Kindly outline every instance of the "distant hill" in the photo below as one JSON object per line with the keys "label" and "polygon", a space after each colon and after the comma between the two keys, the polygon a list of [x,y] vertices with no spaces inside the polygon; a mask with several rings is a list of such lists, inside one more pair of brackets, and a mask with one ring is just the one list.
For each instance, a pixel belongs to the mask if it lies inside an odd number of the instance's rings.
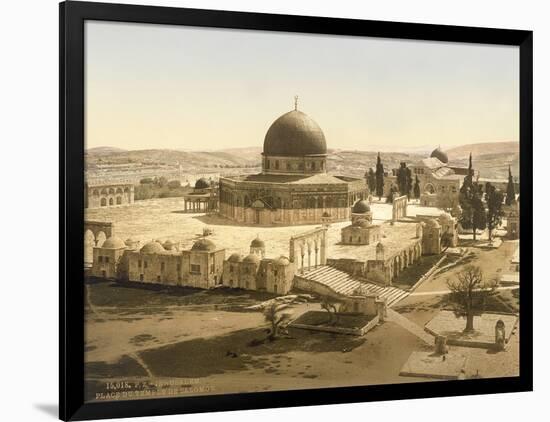
{"label": "distant hill", "polygon": [[505,179],[508,175],[508,167],[510,167],[514,177],[519,177],[519,142],[496,142],[494,143],[478,143],[465,145],[446,150],[451,165],[467,166],[470,152],[472,153],[473,161],[473,167],[478,170],[481,177]]}
{"label": "distant hill", "polygon": [[98,147],[95,147],[87,149],[86,152],[87,154],[102,155],[107,155],[115,153],[126,152],[126,150],[119,148],[107,146],[102,146]]}
{"label": "distant hill", "polygon": [[446,152],[450,160],[468,159],[470,152],[471,152],[473,156],[479,156],[489,154],[506,154],[515,153],[519,154],[519,142],[496,142],[492,143],[477,143],[464,145],[446,150]]}
{"label": "distant hill", "polygon": [[163,149],[156,149],[125,151],[114,148],[109,151],[104,147],[87,150],[87,165],[92,166],[98,164],[124,164],[129,163],[152,164],[170,166],[174,166],[181,165],[185,168],[208,167],[220,166],[243,167],[260,165],[260,148],[241,149],[229,150],[207,151],[187,151]]}
{"label": "distant hill", "polygon": [[[140,150],[128,151],[117,148],[107,147],[98,147],[87,150],[86,160],[88,167],[100,164],[125,164],[132,163],[174,168],[181,165],[184,170],[194,170],[218,168],[249,168],[260,167],[262,147],[229,148],[212,151],[194,151],[159,149]],[[497,143],[480,143],[461,146],[446,150],[451,165],[467,167],[470,150],[473,154],[474,166],[482,177],[493,178],[506,178],[509,165],[516,177],[519,173],[519,144],[515,142],[499,142]],[[330,172],[362,177],[368,168],[375,167],[377,151],[370,151],[328,149],[327,167]],[[428,156],[428,152],[381,152],[381,157],[386,172],[398,167],[400,162],[414,163]]]}

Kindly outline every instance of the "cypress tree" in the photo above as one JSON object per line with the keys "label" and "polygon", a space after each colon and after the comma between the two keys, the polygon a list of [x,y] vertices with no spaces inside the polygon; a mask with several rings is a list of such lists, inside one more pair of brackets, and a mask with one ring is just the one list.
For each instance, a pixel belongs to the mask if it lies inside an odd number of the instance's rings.
{"label": "cypress tree", "polygon": [[406,163],[401,161],[399,169],[397,171],[397,186],[400,194],[402,195],[406,195],[407,191],[407,182],[406,167]]}
{"label": "cypress tree", "polygon": [[486,215],[485,206],[482,200],[482,189],[478,184],[473,182],[473,177],[474,173],[472,163],[472,155],[470,152],[468,174],[465,176],[464,181],[459,193],[459,202],[462,212],[460,219],[460,222],[463,228],[468,229],[472,229],[474,242],[476,240],[477,230],[486,228]]}
{"label": "cypress tree", "polygon": [[375,192],[376,190],[376,176],[374,171],[372,167],[368,169],[367,176],[367,182],[369,190],[371,194]]}
{"label": "cypress tree", "polygon": [[492,234],[493,230],[499,226],[502,222],[503,213],[502,209],[503,197],[503,193],[497,189],[489,183],[487,183],[485,196],[487,204],[487,226],[489,233],[489,240],[492,240]]}
{"label": "cypress tree", "polygon": [[415,177],[414,192],[414,197],[417,199],[419,199],[421,194],[420,189],[419,181],[418,176]]}
{"label": "cypress tree", "polygon": [[473,187],[472,191],[473,193],[471,201],[472,207],[471,217],[472,219],[471,224],[473,232],[473,240],[476,241],[476,233],[478,229],[485,230],[487,222],[486,217],[486,212],[484,203],[483,203],[481,195],[482,195],[480,187],[476,183]]}
{"label": "cypress tree", "polygon": [[384,169],[383,165],[381,161],[380,153],[379,152],[377,157],[376,172],[376,194],[379,198],[379,201],[383,195],[384,185]]}
{"label": "cypress tree", "polygon": [[412,183],[412,173],[411,169],[407,167],[406,171],[407,191],[407,196],[409,200],[410,198],[413,184]]}
{"label": "cypress tree", "polygon": [[509,167],[508,183],[507,188],[506,197],[505,202],[507,206],[512,205],[516,202],[515,195],[515,188],[510,166]]}

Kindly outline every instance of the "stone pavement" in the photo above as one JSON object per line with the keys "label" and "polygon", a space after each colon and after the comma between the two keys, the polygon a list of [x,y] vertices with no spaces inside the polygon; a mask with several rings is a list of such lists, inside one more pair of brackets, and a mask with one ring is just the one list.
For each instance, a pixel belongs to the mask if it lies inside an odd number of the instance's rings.
{"label": "stone pavement", "polygon": [[466,321],[465,317],[458,317],[451,311],[442,310],[430,321],[426,325],[426,330],[435,335],[442,335],[448,337],[448,344],[469,347],[492,347],[495,343],[495,326],[498,320],[502,320],[505,324],[506,340],[508,341],[518,321],[518,316],[511,314],[484,313],[474,317],[474,327],[475,331],[471,333],[464,333],[463,331],[466,325]]}
{"label": "stone pavement", "polygon": [[424,329],[392,309],[387,309],[387,320],[391,321],[397,324],[422,340],[429,345],[432,346],[434,345],[434,337],[428,333],[424,331]]}

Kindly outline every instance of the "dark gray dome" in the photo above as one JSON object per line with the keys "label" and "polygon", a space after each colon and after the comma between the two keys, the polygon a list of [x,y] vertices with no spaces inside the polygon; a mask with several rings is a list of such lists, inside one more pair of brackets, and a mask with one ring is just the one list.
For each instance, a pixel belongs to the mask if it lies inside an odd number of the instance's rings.
{"label": "dark gray dome", "polygon": [[205,189],[210,187],[209,183],[203,178],[201,178],[196,181],[195,186],[196,189]]}
{"label": "dark gray dome", "polygon": [[301,111],[293,110],[281,116],[270,126],[265,137],[263,155],[278,156],[297,156],[326,154],[327,150],[325,137],[320,127],[311,118]]}
{"label": "dark gray dome", "polygon": [[359,200],[354,204],[352,209],[352,213],[359,214],[370,212],[370,207],[367,201],[363,200]]}
{"label": "dark gray dome", "polygon": [[439,147],[432,151],[430,157],[439,159],[441,162],[447,164],[449,160],[447,155],[448,154],[444,153]]}
{"label": "dark gray dome", "polygon": [[265,247],[265,243],[258,236],[251,242],[250,247],[258,248],[262,248]]}

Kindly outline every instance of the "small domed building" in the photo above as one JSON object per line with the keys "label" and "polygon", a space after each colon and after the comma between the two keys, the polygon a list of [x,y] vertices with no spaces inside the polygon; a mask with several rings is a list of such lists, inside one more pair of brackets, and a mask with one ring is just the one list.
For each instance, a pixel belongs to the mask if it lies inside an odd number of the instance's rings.
{"label": "small domed building", "polygon": [[99,277],[109,279],[114,279],[118,277],[119,271],[118,265],[123,256],[127,246],[123,240],[115,236],[111,236],[104,241],[100,247],[93,247],[93,261],[90,275],[94,277]]}
{"label": "small domed building", "polygon": [[295,109],[284,114],[274,121],[265,134],[262,157],[262,172],[258,174],[220,178],[220,215],[243,224],[273,225],[318,224],[323,222],[323,215],[327,213],[332,216],[332,221],[344,221],[350,218],[350,206],[359,199],[365,199],[369,193],[365,180],[360,178],[327,174],[327,143],[323,132],[319,126],[311,117],[299,110],[295,103]]}
{"label": "small domed building", "polygon": [[353,206],[351,210],[351,218],[352,224],[341,229],[341,244],[360,245],[368,245],[380,240],[382,234],[380,225],[376,225],[372,224],[372,214],[370,206],[366,200],[358,200]]}
{"label": "small domed building", "polygon": [[380,225],[374,225],[363,219],[358,219],[350,225],[341,229],[341,244],[360,245],[368,245],[380,240],[382,234]]}
{"label": "small domed building", "polygon": [[265,256],[265,242],[259,238],[259,235],[251,242],[250,247],[250,254],[254,254],[258,256],[263,259]]}
{"label": "small domed building", "polygon": [[371,224],[372,224],[372,214],[371,209],[369,203],[365,200],[358,200],[353,206],[351,210],[351,220],[353,224],[357,220],[364,220]]}
{"label": "small domed building", "polygon": [[200,178],[196,181],[192,191],[184,195],[184,212],[202,213],[201,212],[205,213],[216,212],[218,209],[218,192],[216,188],[211,185],[211,183],[204,178]]}
{"label": "small domed building", "polygon": [[238,252],[233,254],[223,263],[223,285],[232,288],[239,288],[249,290],[263,291],[278,294],[287,294],[291,289],[295,271],[295,266],[289,259],[283,256],[273,259],[262,257],[259,252],[262,248],[265,252],[265,244],[258,237],[251,242],[251,250],[250,254],[243,258]]}

